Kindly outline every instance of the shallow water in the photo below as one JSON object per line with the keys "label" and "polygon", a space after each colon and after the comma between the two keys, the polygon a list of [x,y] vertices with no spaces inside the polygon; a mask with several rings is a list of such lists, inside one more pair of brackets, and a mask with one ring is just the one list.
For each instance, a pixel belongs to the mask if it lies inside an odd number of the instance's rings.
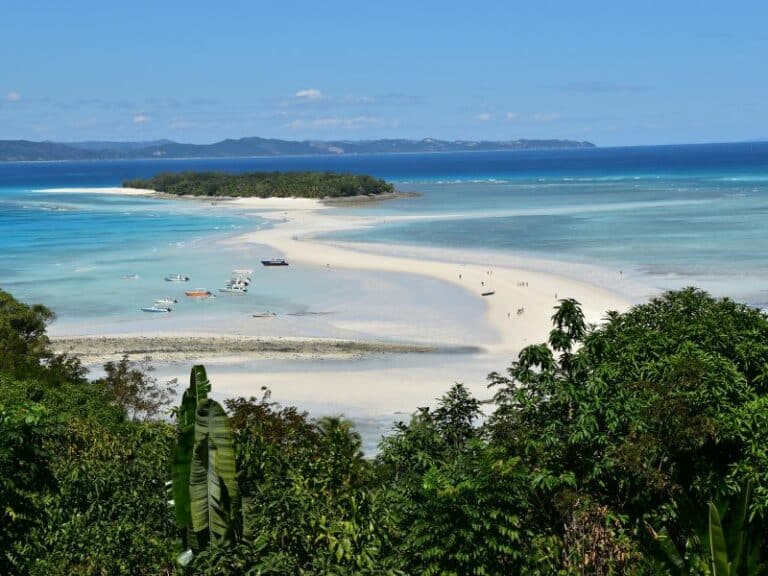
{"label": "shallow water", "polygon": [[[487,249],[589,263],[638,275],[663,288],[694,284],[762,306],[768,301],[768,267],[765,263],[768,239],[768,143],[578,150],[225,159],[159,160],[0,164],[0,286],[27,300],[42,301],[55,309],[63,323],[80,319],[115,321],[129,316],[156,297],[176,296],[178,287],[160,282],[166,274],[180,272],[192,276],[191,284],[216,290],[232,268],[255,267],[262,254],[223,247],[214,240],[268,223],[227,211],[201,209],[200,203],[130,197],[39,193],[40,188],[115,186],[127,178],[146,176],[169,170],[330,170],[369,173],[396,181],[400,189],[420,191],[423,196],[336,210],[381,216],[385,223],[375,228],[341,233],[333,237],[363,241]],[[259,306],[285,310],[313,305],[312,295],[342,289],[315,273],[283,282],[279,276],[270,276],[259,293]],[[231,296],[222,306],[241,307]]]}
{"label": "shallow water", "polygon": [[[308,336],[369,337],[403,337],[457,343],[481,337],[482,327],[462,327],[461,318],[482,316],[482,303],[468,300],[459,288],[423,278],[298,266],[285,270],[261,270],[258,259],[273,255],[260,246],[238,247],[223,241],[229,237],[270,223],[232,211],[207,209],[205,203],[127,197],[41,193],[42,188],[118,186],[123,179],[149,176],[168,170],[327,170],[368,173],[395,181],[400,189],[422,192],[420,197],[331,210],[381,217],[381,226],[331,236],[361,242],[405,245],[495,251],[507,257],[520,254],[562,262],[596,264],[614,283],[617,273],[664,289],[693,284],[761,306],[768,306],[768,143],[547,151],[282,158],[115,161],[58,163],[0,163],[0,286],[25,301],[45,303],[59,314],[54,332],[228,331],[272,335],[301,332]],[[455,375],[462,375],[482,394],[485,372],[503,368],[507,358],[492,365],[486,360],[445,359],[436,366],[433,358],[415,357],[396,364],[416,378],[435,378],[435,367],[447,389]],[[203,302],[186,300],[182,289],[201,286],[217,291],[234,268],[254,268],[254,281],[246,297],[226,296]],[[373,413],[347,406],[343,410],[360,425],[368,453],[392,422],[406,415]],[[373,366],[371,374],[393,360],[381,359],[353,365],[333,362],[291,364],[290,370],[351,370]],[[171,315],[144,315],[138,309],[163,296],[181,300]],[[298,400],[298,404],[318,414],[338,412],[338,405]],[[281,313],[279,321],[252,321],[251,313],[267,310]],[[193,277],[184,285],[163,282],[164,275],[177,272]],[[329,312],[333,315],[288,316],[292,312]],[[189,366],[170,366],[163,371],[184,374]],[[260,365],[260,370],[286,367],[274,362]],[[236,312],[223,321],[221,311]]]}

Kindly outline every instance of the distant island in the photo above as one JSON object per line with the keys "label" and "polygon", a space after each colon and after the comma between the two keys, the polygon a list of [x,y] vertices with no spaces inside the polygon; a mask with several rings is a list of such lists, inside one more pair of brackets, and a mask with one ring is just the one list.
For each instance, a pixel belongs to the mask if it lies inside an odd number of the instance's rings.
{"label": "distant island", "polygon": [[242,197],[258,197],[262,198],[275,197],[331,198],[362,196],[375,196],[394,193],[395,189],[393,185],[383,180],[366,175],[342,174],[327,172],[254,172],[239,174],[231,174],[219,172],[184,172],[180,173],[163,173],[148,179],[131,179],[123,182],[123,187],[145,189],[181,196]]}
{"label": "distant island", "polygon": [[565,140],[536,140],[524,139],[504,141],[441,140],[429,138],[419,140],[389,139],[354,141],[343,140],[331,141],[317,141],[313,140],[295,141],[254,137],[228,139],[211,144],[188,144],[165,140],[142,142],[122,142],[100,141],[60,143],[52,142],[36,142],[24,140],[0,140],[0,161],[52,161],[75,160],[169,158],[201,158],[269,156],[363,154],[513,150],[586,148],[596,147],[592,142]]}

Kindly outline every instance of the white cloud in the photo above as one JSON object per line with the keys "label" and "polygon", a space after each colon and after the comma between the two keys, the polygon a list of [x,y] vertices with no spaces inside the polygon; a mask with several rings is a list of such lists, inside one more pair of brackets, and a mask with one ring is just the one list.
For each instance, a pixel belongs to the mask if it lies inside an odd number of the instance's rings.
{"label": "white cloud", "polygon": [[144,124],[150,121],[151,117],[145,114],[141,113],[133,116],[132,121],[134,124],[138,124],[139,125]]}
{"label": "white cloud", "polygon": [[475,119],[481,121],[487,121],[491,120],[492,117],[490,113],[484,112],[485,113],[480,113],[475,116]]}
{"label": "white cloud", "polygon": [[545,113],[540,112],[533,115],[534,120],[542,122],[547,122],[556,120],[561,117],[560,113],[555,112]]}
{"label": "white cloud", "polygon": [[324,95],[321,90],[312,88],[298,90],[295,94],[295,97],[301,100],[311,101],[315,101],[323,99]]}
{"label": "white cloud", "polygon": [[519,119],[520,118],[520,114],[516,112],[507,112],[505,116],[508,121],[515,121]]}
{"label": "white cloud", "polygon": [[9,102],[17,102],[21,100],[22,98],[20,93],[15,91],[7,92],[6,99]]}
{"label": "white cloud", "polygon": [[337,116],[328,116],[311,119],[296,119],[284,125],[284,127],[292,129],[311,128],[331,128],[354,129],[361,128],[366,126],[379,125],[383,123],[382,118],[371,116],[339,117]]}

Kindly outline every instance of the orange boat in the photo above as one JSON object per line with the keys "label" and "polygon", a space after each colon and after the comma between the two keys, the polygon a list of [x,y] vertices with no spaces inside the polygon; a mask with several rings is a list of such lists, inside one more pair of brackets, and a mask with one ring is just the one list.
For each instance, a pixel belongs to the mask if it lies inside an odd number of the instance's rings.
{"label": "orange boat", "polygon": [[210,297],[212,294],[211,292],[205,289],[196,289],[194,290],[185,291],[185,295],[189,297],[204,298]]}

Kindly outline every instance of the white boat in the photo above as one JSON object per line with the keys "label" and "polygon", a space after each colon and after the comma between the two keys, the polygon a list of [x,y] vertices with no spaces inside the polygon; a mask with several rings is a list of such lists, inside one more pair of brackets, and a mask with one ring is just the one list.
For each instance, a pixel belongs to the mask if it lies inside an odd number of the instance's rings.
{"label": "white boat", "polygon": [[227,286],[219,289],[220,292],[232,294],[245,294],[247,291],[247,289],[241,286]]}
{"label": "white boat", "polygon": [[172,311],[171,307],[166,307],[154,305],[150,307],[143,307],[140,309],[144,312],[153,313],[168,313]]}
{"label": "white boat", "polygon": [[165,277],[165,281],[172,282],[186,282],[190,280],[190,278],[181,274],[172,274],[174,275],[169,275]]}
{"label": "white boat", "polygon": [[232,276],[249,277],[253,274],[253,270],[249,269],[236,269],[231,272]]}
{"label": "white boat", "polygon": [[155,305],[170,305],[175,304],[178,302],[176,299],[170,298],[163,298],[155,300]]}

